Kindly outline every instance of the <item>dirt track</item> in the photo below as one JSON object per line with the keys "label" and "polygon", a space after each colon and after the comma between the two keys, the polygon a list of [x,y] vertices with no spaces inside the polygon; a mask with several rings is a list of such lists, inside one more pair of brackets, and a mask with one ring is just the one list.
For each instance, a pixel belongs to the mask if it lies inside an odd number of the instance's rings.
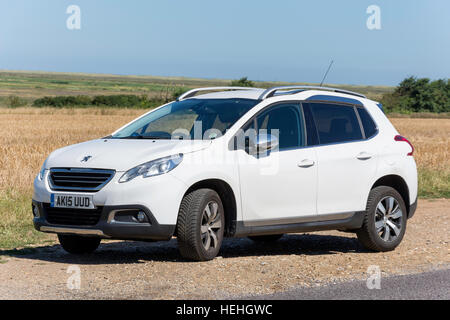
{"label": "dirt track", "polygon": [[[104,242],[96,253],[81,257],[68,255],[58,245],[40,246],[35,248],[10,251],[0,251],[0,299],[109,299],[113,298],[132,299],[174,299],[221,298],[274,293],[298,287],[313,286],[352,279],[365,279],[368,266],[379,265],[383,275],[404,274],[450,268],[450,200],[419,200],[419,207],[413,219],[409,220],[405,238],[400,246],[393,252],[383,253],[368,252],[361,247],[353,234],[334,232],[321,232],[305,234],[286,235],[278,242],[268,245],[256,244],[247,239],[226,239],[219,258],[209,262],[186,262],[179,257],[175,239],[169,242],[149,243],[112,241]],[[66,271],[70,265],[79,266],[81,273],[81,289],[67,289],[67,281],[70,275]]]}

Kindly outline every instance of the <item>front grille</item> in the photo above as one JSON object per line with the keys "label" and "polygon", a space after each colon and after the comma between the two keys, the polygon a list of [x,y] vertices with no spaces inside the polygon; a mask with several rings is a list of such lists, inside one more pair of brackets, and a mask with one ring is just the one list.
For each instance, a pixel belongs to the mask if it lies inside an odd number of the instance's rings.
{"label": "front grille", "polygon": [[90,210],[59,208],[54,208],[50,207],[50,204],[44,204],[44,208],[46,216],[46,219],[49,223],[59,225],[84,226],[91,226],[95,225],[99,222],[101,215],[103,207],[98,207],[95,209]]}
{"label": "front grille", "polygon": [[113,170],[95,169],[73,168],[51,168],[49,176],[49,183],[52,190],[63,191],[70,191],[93,192],[99,191],[103,187],[113,178],[115,171]]}

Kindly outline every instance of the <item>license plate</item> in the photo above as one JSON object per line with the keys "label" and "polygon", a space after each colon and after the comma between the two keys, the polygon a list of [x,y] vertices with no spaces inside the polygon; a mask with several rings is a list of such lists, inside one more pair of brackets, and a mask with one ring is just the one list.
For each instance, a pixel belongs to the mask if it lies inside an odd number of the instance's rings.
{"label": "license plate", "polygon": [[95,209],[93,201],[93,195],[82,195],[60,194],[51,194],[51,201],[50,206],[57,208],[65,208],[88,209]]}

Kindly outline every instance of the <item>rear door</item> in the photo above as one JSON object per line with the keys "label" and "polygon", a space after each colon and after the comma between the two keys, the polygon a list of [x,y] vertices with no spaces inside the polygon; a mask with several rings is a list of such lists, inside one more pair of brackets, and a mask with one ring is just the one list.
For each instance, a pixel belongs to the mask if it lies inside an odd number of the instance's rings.
{"label": "rear door", "polygon": [[316,148],[318,162],[317,209],[319,215],[346,213],[365,210],[367,197],[376,169],[376,160],[377,154],[375,143],[370,139],[366,139],[357,107],[352,105],[314,102],[304,104],[305,113],[309,113],[314,122],[318,139],[318,144]]}

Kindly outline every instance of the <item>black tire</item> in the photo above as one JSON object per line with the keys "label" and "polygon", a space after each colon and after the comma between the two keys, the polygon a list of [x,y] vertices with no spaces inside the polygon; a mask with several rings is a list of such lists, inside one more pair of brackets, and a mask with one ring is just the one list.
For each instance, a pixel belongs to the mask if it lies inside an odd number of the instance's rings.
{"label": "black tire", "polygon": [[283,235],[284,234],[272,234],[274,235],[269,235],[253,236],[249,236],[248,238],[256,242],[274,242],[279,240]]}
{"label": "black tire", "polygon": [[[385,186],[380,186],[371,190],[368,200],[364,219],[362,227],[356,231],[358,239],[364,247],[370,250],[384,252],[394,250],[399,245],[402,240],[406,230],[407,212],[404,201],[400,194],[393,188]],[[388,201],[392,196],[397,202],[394,206],[394,208],[397,204],[401,212],[398,219],[389,221],[392,223],[395,222],[395,226],[399,229],[398,235],[388,222],[388,227],[377,232],[376,219],[378,219],[377,223],[382,225],[384,218],[380,218],[380,216],[384,216],[381,211],[377,207],[381,201]],[[386,227],[386,220],[384,220],[384,224]],[[383,240],[384,237],[389,239],[387,240]],[[388,238],[392,237],[392,241]],[[385,206],[382,207],[387,211],[386,210]]]}
{"label": "black tire", "polygon": [[[208,189],[198,189],[187,194],[183,199],[180,207],[177,225],[177,239],[180,253],[185,258],[197,261],[205,261],[214,259],[217,255],[222,244],[225,224],[225,216],[223,206],[220,197],[214,190]],[[215,228],[207,229],[208,222],[206,210],[206,206],[212,206],[216,213],[215,219],[211,222],[210,226],[214,225],[216,226],[220,224],[220,228]],[[208,231],[202,230],[202,225]],[[209,247],[206,246],[209,239]],[[213,204],[216,203],[217,207]]]}
{"label": "black tire", "polygon": [[73,235],[68,235],[58,234],[58,238],[61,245],[66,252],[73,254],[82,254],[91,253],[95,251],[98,247],[102,239],[98,238],[84,237]]}

